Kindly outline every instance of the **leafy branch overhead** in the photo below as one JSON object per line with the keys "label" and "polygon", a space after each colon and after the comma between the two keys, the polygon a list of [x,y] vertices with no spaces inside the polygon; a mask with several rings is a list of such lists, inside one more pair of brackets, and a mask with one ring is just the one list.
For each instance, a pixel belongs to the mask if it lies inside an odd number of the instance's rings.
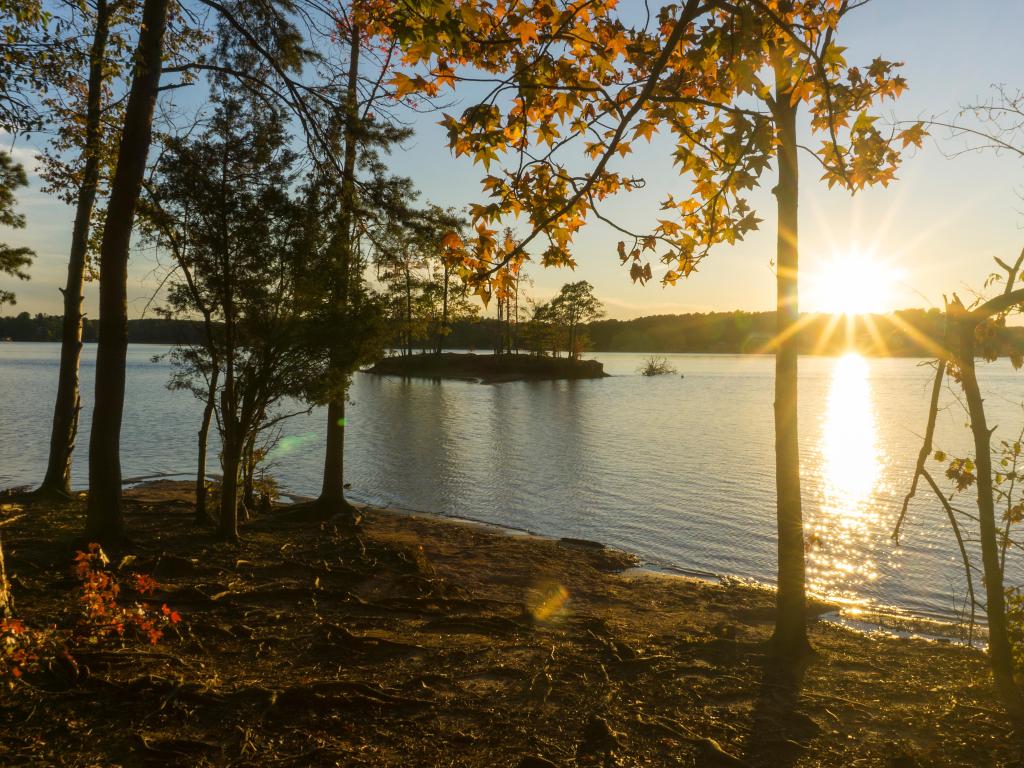
{"label": "leafy branch overhead", "polygon": [[[434,97],[464,81],[486,85],[486,95],[460,112],[443,116],[450,149],[484,167],[483,188],[490,200],[472,207],[477,240],[465,252],[468,276],[484,283],[541,238],[545,265],[573,267],[572,240],[588,220],[602,220],[625,235],[618,252],[636,282],[654,277],[647,259],[653,256],[665,266],[661,282],[671,284],[691,273],[715,245],[740,241],[761,222],[747,199],[778,150],[775,85],[808,111],[817,146],[804,148],[820,163],[823,181],[852,190],[893,181],[903,147],[920,146],[925,130],[920,123],[883,133],[871,105],[898,96],[906,86],[897,63],[878,58],[863,67],[851,66],[834,38],[840,20],[850,7],[844,0],[751,0],[668,3],[642,25],[627,25],[625,8],[610,0],[562,7],[548,0],[474,0],[455,5],[445,0],[409,0],[394,21],[406,68],[390,81],[399,95],[421,93]],[[614,195],[641,188],[646,182],[632,173],[629,160],[637,141],[652,142],[659,133],[672,140],[671,158],[687,192],[665,196],[661,217],[644,231],[635,231],[605,213],[601,205]],[[531,231],[509,252],[495,238],[501,222],[525,216]]]}

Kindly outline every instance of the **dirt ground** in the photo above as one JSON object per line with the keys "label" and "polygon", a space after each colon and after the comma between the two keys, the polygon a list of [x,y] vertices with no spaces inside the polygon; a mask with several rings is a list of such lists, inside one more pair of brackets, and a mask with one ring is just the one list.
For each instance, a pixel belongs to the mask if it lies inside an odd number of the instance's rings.
{"label": "dirt ground", "polygon": [[[981,653],[950,645],[864,636],[819,621],[811,632],[817,654],[799,670],[786,670],[765,653],[773,612],[770,592],[629,571],[630,556],[583,542],[512,536],[480,526],[369,509],[357,535],[329,523],[309,522],[283,507],[244,525],[241,545],[224,545],[194,524],[188,485],[159,481],[130,490],[126,509],[132,544],[110,557],[137,556],[126,568],[153,575],[164,587],[152,599],[178,609],[184,620],[156,646],[111,643],[71,649],[81,674],[36,673],[0,695],[0,764],[10,766],[470,766],[536,768],[555,766],[979,766],[1024,764],[1024,741],[1002,718]],[[67,575],[84,512],[81,502],[61,507],[27,505],[24,517],[1,529],[18,616],[36,627],[57,622],[76,585]]]}

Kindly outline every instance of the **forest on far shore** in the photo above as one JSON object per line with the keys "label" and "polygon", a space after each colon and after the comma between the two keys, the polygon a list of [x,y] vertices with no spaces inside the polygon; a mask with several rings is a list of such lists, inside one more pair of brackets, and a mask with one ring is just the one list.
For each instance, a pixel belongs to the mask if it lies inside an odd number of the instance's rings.
{"label": "forest on far shore", "polygon": [[[679,353],[765,353],[773,351],[770,345],[776,326],[775,313],[736,311],[647,316],[628,320],[603,319],[584,324],[586,348],[595,352]],[[804,326],[799,336],[801,351],[806,354],[836,355],[852,349],[868,356],[929,357],[929,341],[941,339],[944,317],[940,310],[905,309],[890,314],[857,316],[849,319],[842,315],[802,314]],[[129,343],[179,344],[196,342],[202,332],[201,322],[189,320],[153,318],[128,321]],[[23,313],[0,318],[0,340],[45,342],[60,340],[61,316]],[[499,333],[499,321],[490,317],[454,321],[443,345],[445,349],[491,350]],[[1009,327],[1003,335],[1002,355],[1024,354],[1024,327]],[[523,320],[506,331],[521,352],[531,352],[528,333],[522,332],[529,321]],[[97,320],[85,319],[82,340],[92,344],[98,338]],[[424,337],[421,347],[428,351],[432,342]]]}

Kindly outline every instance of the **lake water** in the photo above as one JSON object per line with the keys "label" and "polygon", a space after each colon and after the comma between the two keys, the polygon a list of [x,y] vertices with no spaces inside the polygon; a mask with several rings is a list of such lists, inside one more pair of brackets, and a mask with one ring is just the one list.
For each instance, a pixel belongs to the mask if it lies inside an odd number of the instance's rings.
{"label": "lake water", "polygon": [[[646,378],[635,373],[645,355],[601,353],[609,378],[591,381],[511,383],[489,386],[466,382],[405,381],[357,374],[351,391],[346,448],[347,471],[353,497],[373,503],[480,520],[549,535],[594,539],[636,553],[652,566],[774,580],[773,359],[767,356],[675,355],[668,357],[684,376]],[[922,487],[897,548],[889,537],[920,446],[932,370],[916,360],[844,358],[805,357],[800,360],[801,453],[811,581],[815,591],[862,606],[894,606],[910,612],[949,617],[963,601],[965,587],[955,541],[941,509]],[[192,472],[200,406],[189,393],[167,391],[169,365],[152,359],[162,348],[137,344],[130,347],[122,447],[123,477]],[[58,344],[0,344],[0,487],[38,483],[44,471],[59,352]],[[284,436],[272,454],[272,472],[289,493],[316,494],[323,457],[322,411],[285,421]],[[998,435],[1014,439],[1023,421],[1021,376],[1002,361],[980,366],[991,422],[1000,426]],[[83,408],[73,485],[84,487],[96,346],[87,345],[82,359]],[[947,391],[935,445],[950,452],[968,450],[964,411]],[[1011,564],[1014,579],[1023,571]],[[970,510],[970,494],[961,501]]]}

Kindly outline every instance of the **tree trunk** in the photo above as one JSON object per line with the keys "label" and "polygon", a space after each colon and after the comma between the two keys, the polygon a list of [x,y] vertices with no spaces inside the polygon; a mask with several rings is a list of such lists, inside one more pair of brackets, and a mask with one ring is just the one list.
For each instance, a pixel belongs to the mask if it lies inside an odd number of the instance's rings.
{"label": "tree trunk", "polygon": [[1001,565],[995,512],[991,458],[991,432],[988,427],[982,398],[976,375],[974,346],[976,321],[969,319],[961,319],[957,322],[958,334],[958,363],[974,440],[980,540],[986,595],[986,606],[989,634],[989,658],[998,694],[1009,714],[1017,721],[1024,719],[1024,698],[1014,679],[1014,665],[1007,624],[1003,574]]}
{"label": "tree trunk", "polygon": [[[221,407],[223,430],[221,501],[218,525],[218,536],[222,541],[235,542],[239,541],[238,528],[238,484],[241,459],[243,452],[243,432],[238,418],[239,406],[235,385],[233,334],[234,317],[231,309],[233,300],[230,277],[225,282],[225,379],[221,397]],[[225,265],[229,258],[225,255]]]}
{"label": "tree trunk", "polygon": [[412,301],[411,270],[407,255],[406,260],[403,267],[404,271],[405,283],[406,323],[405,321],[406,333],[406,354],[411,357],[413,354],[413,324]]}
{"label": "tree trunk", "polygon": [[254,480],[255,463],[254,454],[255,435],[253,433],[246,442],[242,457],[242,474],[243,482],[242,503],[240,509],[240,519],[245,520],[250,520],[255,507]]}
{"label": "tree trunk", "polygon": [[442,307],[441,323],[436,346],[436,354],[441,356],[443,349],[443,344],[448,332],[449,297],[450,268],[446,261],[443,266]]}
{"label": "tree trunk", "polygon": [[84,163],[82,180],[78,195],[69,258],[66,284],[63,290],[63,309],[61,354],[57,393],[54,409],[47,469],[39,493],[69,497],[72,459],[76,440],[81,403],[79,387],[79,372],[82,343],[82,310],[84,275],[91,221],[99,179],[102,130],[101,115],[103,80],[103,66],[109,30],[109,14],[106,0],[98,0],[96,24],[89,56],[89,70],[85,125]]}
{"label": "tree trunk", "polygon": [[87,538],[108,544],[117,544],[123,539],[124,531],[119,444],[124,401],[127,342],[127,263],[135,212],[151,140],[153,116],[158,91],[169,0],[145,0],[134,71],[100,250],[100,309],[95,388],[95,401],[89,455],[89,492],[86,531]]}
{"label": "tree trunk", "polygon": [[496,326],[497,332],[497,336],[494,347],[495,354],[499,356],[501,355],[503,347],[503,300],[498,296],[496,309],[497,311],[497,322]]}
{"label": "tree trunk", "polygon": [[798,289],[798,168],[796,126],[797,105],[791,105],[789,91],[776,90],[775,118],[779,144],[777,151],[779,179],[775,192],[778,209],[777,253],[777,322],[775,380],[775,433],[778,546],[778,579],[776,624],[772,640],[775,651],[784,657],[799,657],[811,650],[806,636],[805,569],[797,415],[798,393],[798,349],[796,329],[799,320]]}
{"label": "tree trunk", "polygon": [[224,385],[221,395],[221,411],[223,430],[221,505],[218,532],[221,541],[238,542],[238,501],[237,497],[239,468],[243,447],[243,433],[238,418],[241,407],[236,389],[235,358],[236,353],[235,340],[236,320],[234,300],[233,265],[231,259],[231,233],[225,206],[229,198],[228,150],[224,146],[221,157],[220,201],[221,205],[220,228],[220,250],[222,285],[221,302],[224,318],[223,322],[225,370]]}
{"label": "tree trunk", "polygon": [[221,540],[229,542],[235,542],[239,541],[238,528],[238,489],[239,471],[242,452],[234,428],[230,428],[225,436],[225,443],[223,451],[223,477],[221,487],[220,517],[218,527],[218,535]]}
{"label": "tree trunk", "polygon": [[513,342],[512,347],[517,355],[520,351],[519,328],[519,304],[520,282],[521,276],[518,272],[516,276],[515,287],[514,312],[513,331]]}
{"label": "tree trunk", "polygon": [[[349,282],[352,254],[352,220],[355,203],[355,177],[357,146],[358,98],[358,74],[360,35],[359,28],[353,25],[350,40],[350,59],[346,95],[346,117],[344,133],[344,158],[341,183],[341,199],[337,225],[335,268],[335,301],[343,313],[347,312]],[[342,390],[328,404],[324,471],[321,493],[316,503],[327,516],[338,511],[355,517],[355,510],[344,498],[344,442],[346,391]],[[338,374],[348,373],[339,369],[332,359],[332,366]]]}
{"label": "tree trunk", "polygon": [[329,427],[327,433],[326,455],[323,482],[320,500],[330,507],[349,508],[344,496],[344,443],[345,421],[345,399],[341,398],[328,404],[328,413]]}
{"label": "tree trunk", "polygon": [[212,372],[201,424],[198,436],[198,448],[197,471],[195,490],[196,503],[195,512],[195,523],[204,524],[211,522],[211,517],[206,508],[207,491],[206,486],[206,468],[209,433],[215,408],[215,401],[219,376],[219,369],[215,367]]}

